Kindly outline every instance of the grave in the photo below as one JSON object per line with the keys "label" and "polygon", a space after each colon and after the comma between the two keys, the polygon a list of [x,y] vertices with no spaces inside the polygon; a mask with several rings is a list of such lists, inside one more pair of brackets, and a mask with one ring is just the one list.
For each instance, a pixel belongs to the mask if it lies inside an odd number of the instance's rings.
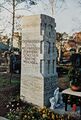
{"label": "grave", "polygon": [[41,107],[45,106],[49,106],[49,98],[52,97],[54,91],[57,87],[58,82],[57,81],[56,63],[56,59],[57,55],[56,50],[56,33],[55,29],[56,25],[55,23],[55,19],[49,16],[45,15],[41,14],[43,15],[38,15],[24,16],[22,19],[22,48],[21,73],[21,86],[20,93],[21,99],[25,99],[23,100],[32,103]]}

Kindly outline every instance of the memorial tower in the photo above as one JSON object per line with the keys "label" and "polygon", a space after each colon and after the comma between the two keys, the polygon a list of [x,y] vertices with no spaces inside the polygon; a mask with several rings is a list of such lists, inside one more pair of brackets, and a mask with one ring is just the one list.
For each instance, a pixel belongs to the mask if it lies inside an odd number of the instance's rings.
{"label": "memorial tower", "polygon": [[56,33],[55,29],[56,25],[55,23],[55,19],[49,16],[45,15],[41,14],[43,15],[36,15],[26,16],[22,18],[22,54],[21,71],[21,86],[20,95],[24,97],[25,101],[35,104],[42,107],[44,106],[48,106],[49,104],[49,99],[53,94],[53,93],[57,86],[57,80],[56,63],[56,56],[57,58],[56,49]]}

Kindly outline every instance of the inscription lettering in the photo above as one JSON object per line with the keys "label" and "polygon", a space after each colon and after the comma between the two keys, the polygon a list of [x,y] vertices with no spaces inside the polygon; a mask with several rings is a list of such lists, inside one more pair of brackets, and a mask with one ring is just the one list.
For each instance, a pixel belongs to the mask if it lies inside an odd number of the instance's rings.
{"label": "inscription lettering", "polygon": [[39,48],[37,45],[38,41],[33,40],[35,41],[26,41],[28,40],[24,41],[25,46],[23,48],[23,54],[24,60],[23,61],[24,63],[33,64],[37,64],[38,63],[37,60]]}

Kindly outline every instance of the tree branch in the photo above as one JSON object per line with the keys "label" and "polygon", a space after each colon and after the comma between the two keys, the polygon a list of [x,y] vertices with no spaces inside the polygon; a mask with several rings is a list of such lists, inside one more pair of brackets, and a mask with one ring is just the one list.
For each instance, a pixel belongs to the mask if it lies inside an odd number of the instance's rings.
{"label": "tree branch", "polygon": [[10,10],[3,6],[0,6],[1,7],[5,9],[11,13],[12,14],[13,14]]}

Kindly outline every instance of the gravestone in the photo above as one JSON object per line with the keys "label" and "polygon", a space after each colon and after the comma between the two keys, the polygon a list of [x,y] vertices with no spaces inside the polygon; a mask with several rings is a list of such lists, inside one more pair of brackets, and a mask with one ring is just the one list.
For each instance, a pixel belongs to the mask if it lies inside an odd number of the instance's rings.
{"label": "gravestone", "polygon": [[55,20],[54,18],[44,15],[34,15],[30,16],[26,16],[22,18],[22,50],[21,75],[21,89],[20,93],[21,95],[21,99],[25,98],[23,99],[26,101],[35,104],[42,107],[45,106],[49,106],[49,98],[52,97],[54,91],[57,87],[57,80],[56,63],[56,45],[55,41],[56,35],[55,26],[56,28]]}

